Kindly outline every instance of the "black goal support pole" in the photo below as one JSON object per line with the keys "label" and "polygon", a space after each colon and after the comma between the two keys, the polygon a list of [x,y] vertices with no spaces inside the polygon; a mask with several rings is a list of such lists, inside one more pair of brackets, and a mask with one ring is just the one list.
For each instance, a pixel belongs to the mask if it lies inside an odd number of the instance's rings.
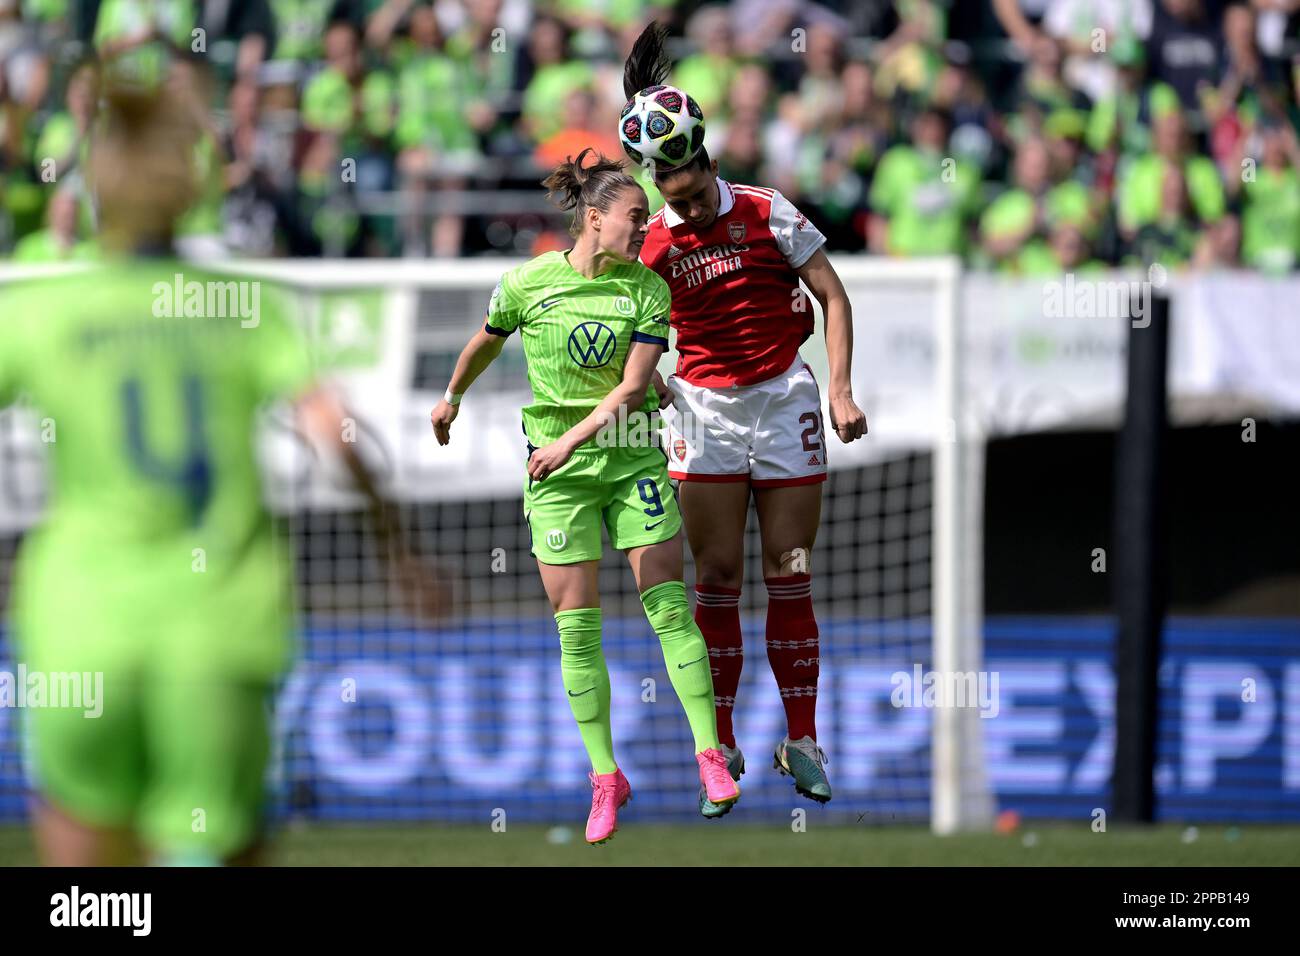
{"label": "black goal support pole", "polygon": [[1165,466],[1168,425],[1166,390],[1169,331],[1169,299],[1156,294],[1148,300],[1149,325],[1139,319],[1131,323],[1128,334],[1127,389],[1123,422],[1116,443],[1112,583],[1117,629],[1115,652],[1116,692],[1115,756],[1112,783],[1112,818],[1119,823],[1150,823],[1154,817],[1154,772],[1156,755],[1158,679],[1161,639],[1167,601],[1167,570]]}

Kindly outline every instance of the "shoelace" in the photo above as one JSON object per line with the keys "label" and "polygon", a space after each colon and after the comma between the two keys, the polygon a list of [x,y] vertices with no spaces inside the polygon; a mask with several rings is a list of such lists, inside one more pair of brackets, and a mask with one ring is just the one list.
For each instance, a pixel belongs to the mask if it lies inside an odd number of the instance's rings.
{"label": "shoelace", "polygon": [[594,813],[602,809],[604,804],[608,799],[615,788],[611,787],[602,786],[593,773],[588,775],[593,788],[594,794],[592,812]]}
{"label": "shoelace", "polygon": [[704,757],[707,764],[715,771],[727,774],[728,779],[730,779],[730,774],[727,768],[727,761],[720,751],[713,750],[703,752]]}
{"label": "shoelace", "polygon": [[[822,765],[829,765],[829,758],[823,749],[818,745],[814,744],[815,755],[819,760]],[[792,743],[789,746],[806,753],[808,752],[806,749],[802,748],[797,745]]]}

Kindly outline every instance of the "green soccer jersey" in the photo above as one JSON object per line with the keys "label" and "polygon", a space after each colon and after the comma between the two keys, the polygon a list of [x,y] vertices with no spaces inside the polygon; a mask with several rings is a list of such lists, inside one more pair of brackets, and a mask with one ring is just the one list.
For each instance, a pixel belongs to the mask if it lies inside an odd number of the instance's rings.
{"label": "green soccer jersey", "polygon": [[[588,280],[570,265],[566,252],[555,251],[544,254],[505,274],[491,296],[486,319],[486,331],[503,336],[520,329],[534,401],[523,410],[524,429],[531,444],[540,447],[556,440],[585,417],[620,383],[631,344],[640,340],[668,346],[670,292],[662,277],[638,262],[617,265]],[[645,400],[636,411],[649,412],[659,407],[653,387],[648,387]]]}
{"label": "green soccer jersey", "polygon": [[888,219],[887,245],[889,254],[906,256],[960,254],[965,250],[965,223],[974,213],[978,204],[980,177],[978,170],[960,161],[951,162],[945,157],[904,144],[890,148],[882,157],[870,190],[869,201],[872,208]]}
{"label": "green soccer jersey", "polygon": [[[274,291],[257,281],[233,281],[169,260],[138,260],[0,288],[0,408],[24,394],[40,421],[50,466],[50,503],[41,525],[25,540],[12,604],[20,642],[72,641],[79,633],[120,649],[122,658],[139,653],[147,640],[151,657],[182,654],[196,665],[251,675],[272,674],[284,664],[289,648],[290,571],[264,507],[253,439],[258,409],[268,400],[301,392],[313,378],[307,351]],[[96,608],[96,634],[82,618],[84,608]],[[176,614],[205,626],[180,628]]]}
{"label": "green soccer jersey", "polygon": [[1291,271],[1300,257],[1300,177],[1294,169],[1279,170],[1263,167],[1258,170],[1255,180],[1244,183],[1245,201],[1241,223],[1242,245],[1242,259],[1249,266],[1269,273],[1282,274]]}

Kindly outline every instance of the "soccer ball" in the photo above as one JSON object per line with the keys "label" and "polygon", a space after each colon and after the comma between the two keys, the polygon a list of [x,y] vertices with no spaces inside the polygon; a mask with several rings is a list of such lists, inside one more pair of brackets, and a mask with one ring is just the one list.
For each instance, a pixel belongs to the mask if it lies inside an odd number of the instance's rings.
{"label": "soccer ball", "polygon": [[640,91],[626,104],[621,113],[619,134],[625,153],[640,166],[652,161],[656,168],[677,168],[691,161],[703,145],[705,126],[703,113],[696,101],[683,91],[672,86],[654,85]]}

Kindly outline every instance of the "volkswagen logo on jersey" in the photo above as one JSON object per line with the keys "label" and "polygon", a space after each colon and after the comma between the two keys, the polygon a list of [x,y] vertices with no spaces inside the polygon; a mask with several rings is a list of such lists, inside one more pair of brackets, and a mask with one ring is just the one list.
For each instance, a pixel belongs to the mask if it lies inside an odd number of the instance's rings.
{"label": "volkswagen logo on jersey", "polygon": [[589,321],[581,324],[571,332],[568,341],[568,351],[571,359],[582,368],[599,368],[609,363],[616,351],[616,337],[609,327],[597,321]]}
{"label": "volkswagen logo on jersey", "polygon": [[615,298],[615,308],[621,315],[630,316],[634,314],[634,305],[632,299],[626,296],[620,296]]}
{"label": "volkswagen logo on jersey", "polygon": [[746,235],[746,224],[742,221],[733,221],[728,223],[728,236],[733,243],[739,243],[743,241]]}

